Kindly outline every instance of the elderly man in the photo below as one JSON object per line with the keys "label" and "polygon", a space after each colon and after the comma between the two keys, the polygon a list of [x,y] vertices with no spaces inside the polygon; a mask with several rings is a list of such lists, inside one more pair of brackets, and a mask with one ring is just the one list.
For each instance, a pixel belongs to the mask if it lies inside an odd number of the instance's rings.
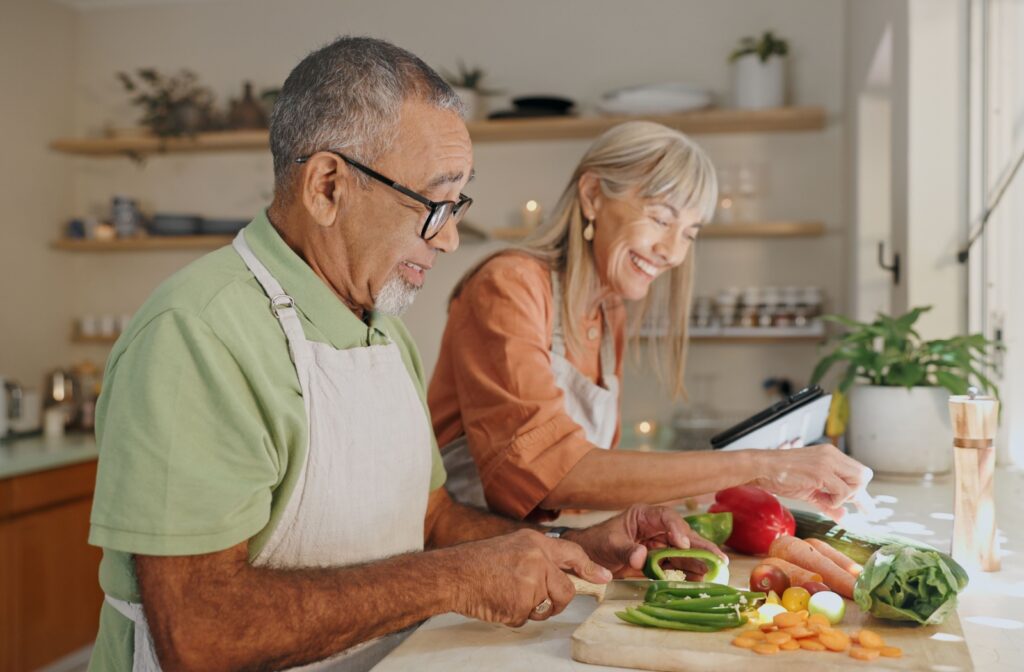
{"label": "elderly man", "polygon": [[563,609],[574,593],[565,570],[599,583],[642,566],[648,546],[702,544],[675,512],[640,506],[594,528],[548,533],[455,504],[442,487],[445,477],[426,410],[422,370],[417,351],[398,315],[408,307],[440,252],[454,251],[458,243],[457,223],[472,201],[461,192],[472,176],[472,148],[456,95],[427,65],[405,50],[368,38],[342,38],[306,57],[286,79],[270,127],[275,176],[275,201],[228,246],[197,261],[168,280],[148,299],[111,353],[96,420],[101,457],[89,540],[105,550],[99,578],[106,595],[91,667],[96,670],[220,669],[368,669],[425,618],[448,611],[512,626],[547,618]]}

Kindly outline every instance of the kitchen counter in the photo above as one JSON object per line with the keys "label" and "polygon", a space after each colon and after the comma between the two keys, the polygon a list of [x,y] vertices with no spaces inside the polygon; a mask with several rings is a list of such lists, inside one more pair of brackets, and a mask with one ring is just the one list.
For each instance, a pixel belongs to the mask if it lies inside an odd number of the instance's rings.
{"label": "kitchen counter", "polygon": [[[420,672],[456,672],[462,670],[542,670],[556,672],[583,672],[619,669],[582,664],[570,659],[570,636],[597,606],[592,598],[578,597],[559,615],[541,623],[531,622],[519,629],[483,623],[452,614],[433,617],[376,667],[374,672],[395,672],[414,669]],[[1019,668],[1024,656],[1024,489],[1024,470],[1000,467],[996,476],[996,505],[1001,539],[1002,571],[995,573],[971,572],[971,584],[960,597],[959,615],[976,671],[989,672]],[[951,476],[941,481],[925,483],[875,480],[870,489],[879,508],[880,522],[871,525],[853,513],[844,522],[848,528],[897,533],[948,550],[952,533],[953,481]],[[599,518],[599,513],[580,516],[562,516],[560,524],[587,525]],[[786,669],[786,658],[756,660],[759,668]]]}
{"label": "kitchen counter", "polygon": [[40,435],[0,442],[0,480],[76,464],[98,458],[98,453],[94,436],[90,434],[82,434],[72,433],[56,439],[46,439]]}

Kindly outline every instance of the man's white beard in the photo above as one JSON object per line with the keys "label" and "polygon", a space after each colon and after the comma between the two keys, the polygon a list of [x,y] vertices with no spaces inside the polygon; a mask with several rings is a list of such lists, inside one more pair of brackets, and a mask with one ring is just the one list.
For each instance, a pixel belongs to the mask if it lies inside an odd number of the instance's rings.
{"label": "man's white beard", "polygon": [[420,288],[409,283],[401,275],[401,271],[396,268],[392,274],[386,279],[375,300],[374,311],[393,316],[400,316],[412,305]]}

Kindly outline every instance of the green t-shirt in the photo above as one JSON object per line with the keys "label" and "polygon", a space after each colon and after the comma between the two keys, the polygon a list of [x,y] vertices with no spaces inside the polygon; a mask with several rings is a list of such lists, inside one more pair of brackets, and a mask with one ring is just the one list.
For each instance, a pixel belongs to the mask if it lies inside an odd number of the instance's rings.
{"label": "green t-shirt", "polygon": [[[131,554],[188,555],[219,551],[250,539],[250,559],[264,546],[286,506],[305,456],[308,428],[299,383],[281,326],[271,313],[267,295],[232,247],[224,247],[201,258],[165,281],[140,309],[110,354],[96,416],[99,463],[89,542],[104,549],[99,581],[106,594],[132,603],[140,600]],[[263,212],[244,229],[251,249],[294,300],[307,338],[343,349],[395,342],[427,412],[423,371],[418,351],[401,320],[375,315],[367,325],[353,314],[278,234]],[[133,624],[105,603],[90,668],[100,670],[131,670]],[[433,461],[430,488],[435,490],[445,482],[445,470],[432,435]]]}

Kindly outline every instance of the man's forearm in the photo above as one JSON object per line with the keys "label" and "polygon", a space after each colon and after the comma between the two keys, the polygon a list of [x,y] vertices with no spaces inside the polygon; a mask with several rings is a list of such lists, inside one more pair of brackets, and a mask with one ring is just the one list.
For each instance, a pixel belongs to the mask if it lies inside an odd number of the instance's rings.
{"label": "man's forearm", "polygon": [[253,669],[282,669],[326,658],[357,644],[407,627],[433,615],[452,610],[458,599],[458,562],[452,550],[408,554],[365,565],[334,569],[277,570],[250,566],[245,543],[223,552],[201,556],[171,557],[137,556],[136,561],[144,607],[165,670],[190,669],[216,670]]}
{"label": "man's forearm", "polygon": [[460,504],[451,499],[444,487],[431,492],[426,520],[425,539],[427,548],[439,548],[465,542],[489,538],[516,531],[523,528],[542,529],[538,526],[516,521]]}
{"label": "man's forearm", "polygon": [[750,482],[758,477],[759,461],[758,451],[739,451],[726,453],[715,451],[699,451],[683,453],[661,454],[614,450],[610,451],[594,449],[585,455],[541,503],[545,509],[584,508],[603,510],[620,510],[637,503],[656,504],[707,493]]}

